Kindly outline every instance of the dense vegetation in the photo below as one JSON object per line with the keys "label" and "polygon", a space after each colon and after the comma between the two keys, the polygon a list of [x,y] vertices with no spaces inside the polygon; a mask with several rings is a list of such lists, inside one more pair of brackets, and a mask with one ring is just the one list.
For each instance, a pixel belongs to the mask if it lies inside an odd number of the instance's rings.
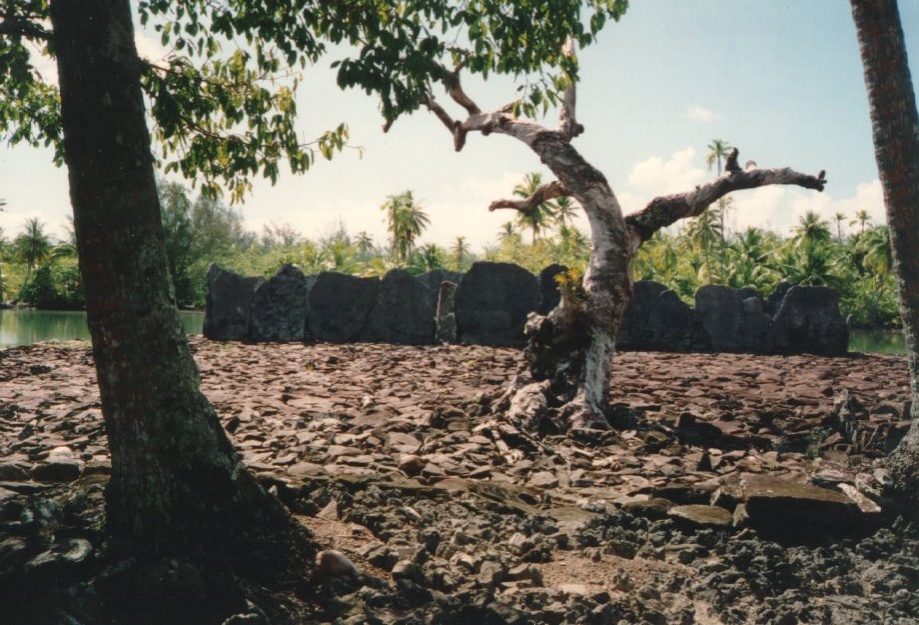
{"label": "dense vegetation", "polygon": [[[284,262],[294,263],[306,272],[335,271],[365,276],[381,276],[397,266],[418,274],[439,267],[462,272],[477,260],[514,262],[536,273],[552,262],[582,268],[589,254],[589,239],[575,224],[577,206],[566,197],[549,202],[502,225],[494,243],[475,254],[462,236],[448,246],[422,242],[429,218],[409,191],[387,197],[380,210],[390,236],[378,243],[366,232],[349,233],[342,224],[332,225],[324,235],[312,241],[287,224],[270,224],[260,234],[245,229],[240,211],[204,194],[194,198],[185,186],[167,181],[160,186],[167,251],[179,306],[195,308],[204,307],[206,269],[211,261],[243,274],[271,276]],[[753,227],[730,233],[723,223],[732,206],[729,197],[674,232],[660,231],[640,249],[633,266],[633,278],[660,281],[691,303],[696,289],[703,284],[721,284],[735,287],[753,286],[767,294],[781,281],[807,285],[828,285],[841,291],[844,314],[851,314],[854,326],[871,327],[892,326],[899,320],[887,225],[872,224],[866,210],[852,215],[836,214],[832,224],[813,213],[804,214],[789,236]],[[39,219],[28,219],[21,232],[10,240],[0,232],[0,299],[22,301],[47,309],[81,309],[83,300],[71,227],[69,240],[54,242]],[[528,174],[514,192],[524,198],[542,183],[539,174]]]}

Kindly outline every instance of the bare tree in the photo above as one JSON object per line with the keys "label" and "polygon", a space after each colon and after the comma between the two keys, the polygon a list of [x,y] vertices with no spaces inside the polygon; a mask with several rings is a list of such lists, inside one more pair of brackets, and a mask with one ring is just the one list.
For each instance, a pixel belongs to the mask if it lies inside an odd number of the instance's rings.
{"label": "bare tree", "polygon": [[[513,105],[486,113],[463,90],[460,78],[462,66],[447,74],[444,83],[449,98],[465,112],[461,118],[455,118],[430,95],[422,102],[436,115],[452,135],[456,151],[461,151],[470,132],[505,134],[526,144],[558,178],[542,185],[529,198],[496,200],[489,209],[512,209],[525,214],[546,201],[563,196],[573,196],[583,208],[590,224],[592,250],[581,288],[571,290],[548,316],[531,315],[526,328],[531,379],[517,381],[510,395],[508,417],[530,428],[551,408],[556,408],[566,428],[607,428],[607,397],[616,336],[631,298],[630,265],[640,245],[659,230],[683,218],[699,216],[708,206],[732,192],[776,184],[795,185],[822,192],[827,181],[822,170],[816,177],[787,168],[742,170],[731,166],[715,180],[684,193],[655,198],[640,212],[624,217],[618,201],[604,175],[583,158],[571,143],[585,128],[577,121],[575,81],[571,79],[562,99],[558,126],[553,129],[514,115]],[[574,45],[569,41],[564,54],[574,56]]]}

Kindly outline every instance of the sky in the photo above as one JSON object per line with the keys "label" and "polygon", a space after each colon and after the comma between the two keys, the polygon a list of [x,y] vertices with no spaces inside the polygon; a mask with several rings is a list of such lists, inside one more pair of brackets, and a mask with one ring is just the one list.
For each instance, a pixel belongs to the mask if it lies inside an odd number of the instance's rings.
{"label": "sky", "polygon": [[[716,175],[706,165],[707,144],[719,138],[739,148],[741,164],[752,158],[760,167],[790,167],[811,174],[825,168],[829,184],[823,194],[782,186],[735,193],[727,225],[734,230],[756,225],[787,233],[805,211],[815,211],[829,221],[839,211],[852,218],[856,210],[867,210],[876,224],[884,222],[882,194],[875,164],[866,94],[849,3],[842,0],[633,0],[625,18],[604,28],[598,43],[580,52],[581,80],[578,89],[578,119],[587,129],[574,143],[578,150],[607,177],[626,214],[637,211],[658,195],[687,191]],[[550,173],[524,144],[502,135],[471,135],[463,152],[455,153],[450,135],[432,114],[422,111],[398,122],[384,135],[376,100],[361,91],[339,91],[329,58],[306,71],[298,94],[299,128],[305,140],[346,121],[353,146],[330,161],[321,160],[304,175],[283,174],[275,186],[261,179],[240,207],[247,227],[259,233],[266,224],[289,224],[311,239],[321,237],[343,223],[350,233],[368,231],[377,243],[386,243],[384,216],[380,208],[388,196],[410,189],[431,220],[420,241],[449,246],[462,235],[475,252],[495,242],[501,224],[514,218],[512,211],[487,212],[491,200],[508,197],[527,172]],[[0,146],[0,197],[7,201],[0,225],[7,238],[19,233],[26,218],[39,217],[60,238],[70,210],[66,171],[52,165],[50,150]],[[505,79],[479,83],[466,79],[463,86],[483,110],[496,110],[514,98],[514,85]],[[914,89],[919,90],[919,0],[900,0],[900,9],[913,71]],[[165,53],[151,33],[138,33],[138,46],[142,54],[156,59]],[[552,128],[557,125],[557,110],[543,121]]]}

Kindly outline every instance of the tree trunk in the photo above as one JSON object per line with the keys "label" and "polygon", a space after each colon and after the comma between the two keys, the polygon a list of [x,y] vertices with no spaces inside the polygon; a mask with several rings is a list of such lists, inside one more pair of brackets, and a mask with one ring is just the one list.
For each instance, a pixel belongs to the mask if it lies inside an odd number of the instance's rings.
{"label": "tree trunk", "polygon": [[893,265],[896,272],[907,347],[912,396],[912,425],[905,438],[888,460],[896,490],[902,495],[914,514],[919,514],[919,495],[915,486],[919,483],[919,117],[908,64],[903,32],[896,0],[851,0],[852,13],[856,28],[868,94],[876,158],[883,190],[893,254]]}
{"label": "tree trunk", "polygon": [[582,291],[572,284],[559,307],[546,317],[533,317],[527,325],[528,343],[527,354],[535,380],[550,380],[552,393],[562,401],[561,416],[566,428],[608,428],[607,402],[615,340],[631,298],[631,282],[629,268],[632,254],[629,232],[617,200],[605,177],[582,157],[560,133],[545,131],[531,146],[583,208],[590,224],[592,250],[582,283]]}
{"label": "tree trunk", "polygon": [[278,501],[264,491],[242,464],[208,401],[199,391],[199,378],[175,305],[167,265],[159,205],[139,77],[140,64],[135,47],[129,0],[79,2],[56,0],[50,4],[59,74],[65,159],[68,167],[76,237],[103,411],[112,458],[112,474],[106,494],[107,529],[117,544],[135,554],[181,554],[237,542],[227,553],[251,555],[239,542],[292,528],[292,522]]}

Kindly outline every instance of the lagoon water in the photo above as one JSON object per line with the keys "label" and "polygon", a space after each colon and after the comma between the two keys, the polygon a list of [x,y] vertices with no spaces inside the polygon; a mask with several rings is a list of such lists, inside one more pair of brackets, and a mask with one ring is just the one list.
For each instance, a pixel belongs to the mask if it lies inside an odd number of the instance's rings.
{"label": "lagoon water", "polygon": [[[86,313],[79,311],[43,311],[22,309],[20,310],[0,310],[0,348],[19,346],[44,341],[89,340],[90,336],[86,320]],[[199,312],[183,312],[179,314],[189,334],[200,334],[203,329],[204,314]]]}
{"label": "lagoon water", "polygon": [[[21,310],[0,310],[0,348],[30,344],[42,341],[57,340],[61,341],[77,339],[86,340],[90,338],[86,322],[86,312]],[[854,330],[851,334],[849,347],[851,351],[870,353],[895,354],[905,354],[905,342],[902,333],[898,331],[876,331]],[[200,312],[179,312],[188,334],[201,334],[203,329],[204,314]]]}

